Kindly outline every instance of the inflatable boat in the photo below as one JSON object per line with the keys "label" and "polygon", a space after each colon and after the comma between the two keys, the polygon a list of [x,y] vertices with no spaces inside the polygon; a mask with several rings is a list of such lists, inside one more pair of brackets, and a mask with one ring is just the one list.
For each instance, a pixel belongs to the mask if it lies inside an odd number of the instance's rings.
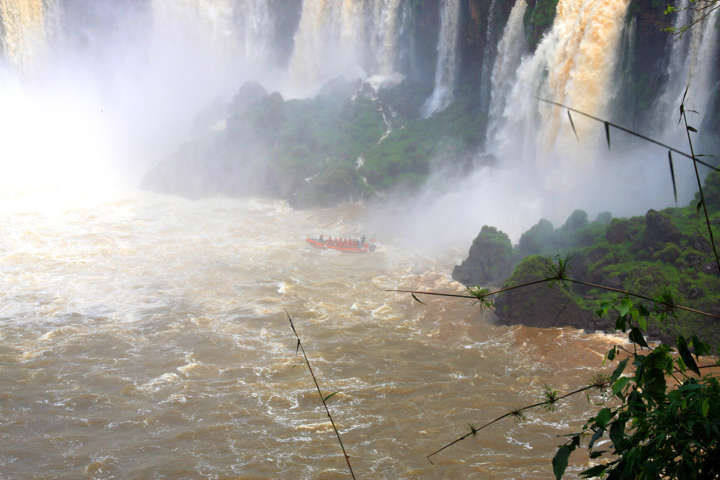
{"label": "inflatable boat", "polygon": [[361,244],[359,241],[353,240],[335,240],[331,241],[327,239],[319,240],[321,239],[307,238],[306,241],[315,248],[336,250],[347,253],[369,253],[375,250],[375,245],[367,242]]}

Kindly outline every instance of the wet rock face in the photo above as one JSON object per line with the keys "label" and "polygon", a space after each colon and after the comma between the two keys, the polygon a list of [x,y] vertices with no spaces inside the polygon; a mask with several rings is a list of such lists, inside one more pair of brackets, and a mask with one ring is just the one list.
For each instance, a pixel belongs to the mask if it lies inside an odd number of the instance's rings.
{"label": "wet rock face", "polygon": [[609,224],[605,235],[607,240],[612,244],[618,244],[628,242],[633,236],[635,232],[632,223],[626,220],[615,219]]}
{"label": "wet rock face", "polygon": [[[605,321],[588,312],[581,309],[568,291],[555,283],[545,283],[508,292],[499,296],[495,302],[496,313],[499,323],[508,325],[521,324],[528,326],[545,328],[563,326],[569,326],[590,331],[608,329],[612,327]],[[515,271],[507,283],[515,285],[546,278],[551,270],[552,263],[549,259],[538,256],[530,256]]]}
{"label": "wet rock face", "polygon": [[470,249],[468,258],[460,265],[455,267],[452,275],[453,279],[467,285],[485,285],[502,280],[509,274],[512,263],[512,245],[507,235],[493,227],[483,226],[481,231],[475,239]]}
{"label": "wet rock face", "polygon": [[654,247],[660,244],[669,243],[678,243],[682,237],[682,233],[672,222],[669,218],[654,210],[649,210],[645,217],[645,229],[641,243],[642,247]]}

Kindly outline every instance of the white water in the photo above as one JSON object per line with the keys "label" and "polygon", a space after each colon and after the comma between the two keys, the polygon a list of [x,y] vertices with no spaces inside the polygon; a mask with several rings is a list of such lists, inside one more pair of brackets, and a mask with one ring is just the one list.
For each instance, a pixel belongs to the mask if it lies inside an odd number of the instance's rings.
{"label": "white water", "polygon": [[494,55],[497,46],[494,34],[496,27],[495,23],[496,15],[495,17],[496,0],[491,0],[489,7],[487,20],[485,28],[485,42],[481,67],[479,91],[480,95],[480,103],[481,107],[485,112],[489,109],[491,90],[491,81],[492,69],[494,61]]}
{"label": "white water", "polygon": [[441,22],[437,49],[438,53],[435,72],[434,88],[432,94],[425,102],[422,108],[423,117],[427,117],[446,108],[452,102],[454,95],[454,86],[457,67],[457,46],[459,33],[458,28],[460,13],[460,0],[447,0],[442,3],[440,16]]}
{"label": "white water", "polygon": [[[511,158],[529,160],[531,164],[541,167],[553,157],[549,152],[559,152],[556,143],[559,128],[568,128],[567,119],[561,110],[538,102],[537,97],[564,103],[580,110],[602,116],[610,102],[612,89],[611,80],[618,54],[618,45],[629,0],[560,0],[552,29],[544,36],[533,55],[524,59],[517,70],[517,78],[506,103],[502,118],[504,122],[498,129],[493,142],[501,153]],[[581,139],[598,139],[598,134],[590,134],[591,123],[578,119],[576,123]]]}
{"label": "white water", "polygon": [[526,49],[526,44],[523,21],[527,6],[526,0],[517,0],[512,9],[499,44],[491,76],[490,105],[488,115],[489,119],[487,139],[494,139],[497,131],[503,123],[502,118],[512,86],[516,80],[516,73]]}
{"label": "white water", "polygon": [[368,0],[360,1],[304,0],[299,26],[294,38],[294,48],[288,71],[289,89],[293,94],[310,95],[325,82],[338,76],[353,79],[375,75],[392,76],[395,72],[395,65],[399,49],[399,34],[404,29],[403,0]]}
{"label": "white water", "polygon": [[[684,131],[677,121],[680,106],[686,88],[688,89],[685,101],[687,111],[694,110],[698,113],[688,112],[689,123],[699,127],[704,116],[710,108],[709,101],[712,96],[714,75],[719,67],[714,64],[717,53],[719,39],[717,34],[720,27],[720,15],[717,10],[683,34],[674,36],[671,40],[667,73],[668,78],[663,91],[655,107],[656,117],[659,121],[657,126],[667,141],[681,141],[684,137]],[[677,31],[687,25],[696,18],[695,4],[683,0],[676,15],[673,26]]]}
{"label": "white water", "polygon": [[29,68],[33,60],[41,54],[45,46],[46,33],[45,24],[45,13],[42,0],[0,0],[0,20],[2,20],[2,48],[11,65],[19,69]]}
{"label": "white water", "polygon": [[363,211],[355,207],[296,212],[279,200],[217,198],[198,201],[134,192],[72,202],[31,191],[10,198],[0,191],[0,293],[0,352],[2,404],[0,411],[0,468],[5,478],[266,478],[329,479],[347,476],[342,457],[283,310],[291,313],[324,393],[340,391],[328,402],[359,479],[549,478],[557,436],[577,430],[593,408],[582,398],[559,405],[557,412],[532,411],[520,422],[506,421],[436,457],[435,466],[424,460],[427,454],[466,430],[468,422],[482,423],[512,408],[538,399],[546,382],[563,392],[582,386],[599,367],[612,338],[572,330],[493,326],[474,303],[427,297],[425,306],[385,288],[420,288],[459,292],[463,289],[447,277],[449,266],[385,242],[371,255],[350,255],[314,249],[303,241],[306,234],[360,235]]}

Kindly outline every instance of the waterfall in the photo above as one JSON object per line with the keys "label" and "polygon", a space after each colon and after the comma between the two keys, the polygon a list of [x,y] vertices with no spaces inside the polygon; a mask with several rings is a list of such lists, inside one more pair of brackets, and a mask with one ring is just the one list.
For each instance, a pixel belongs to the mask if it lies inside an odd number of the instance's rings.
{"label": "waterfall", "polygon": [[237,33],[235,28],[233,4],[232,0],[152,0],[155,32],[164,35],[170,35],[184,37],[190,32],[198,37],[197,39],[209,44],[231,50],[237,47]]}
{"label": "waterfall", "polygon": [[516,78],[516,73],[526,49],[526,42],[523,21],[527,6],[526,0],[517,0],[513,7],[499,43],[491,77],[489,114],[487,138],[489,140],[494,138],[500,125],[510,90]]}
{"label": "waterfall", "polygon": [[[566,116],[560,109],[539,103],[535,97],[546,98],[570,105],[583,111],[603,116],[613,91],[611,81],[617,57],[618,45],[629,0],[559,0],[555,18],[551,31],[544,36],[533,55],[524,59],[517,71],[517,77],[505,104],[503,123],[497,130],[496,141],[503,152],[515,157],[532,158],[538,149],[547,152],[553,149],[559,127],[565,128]],[[589,136],[586,130],[589,124],[579,119],[575,121],[581,139]]]}
{"label": "waterfall", "polygon": [[673,37],[670,50],[666,84],[655,108],[655,115],[658,120],[657,127],[668,140],[683,133],[677,126],[678,109],[687,86],[686,109],[698,112],[689,116],[689,120],[696,125],[700,125],[710,106],[709,102],[713,92],[713,83],[717,67],[715,60],[720,39],[717,34],[720,27],[720,14],[716,10],[701,21],[698,16],[703,4],[691,3],[687,0],[683,0],[676,15],[673,26],[677,30],[693,21],[700,21],[686,32]]}
{"label": "waterfall", "polygon": [[272,41],[275,31],[272,15],[267,0],[241,0],[239,4],[236,8],[236,22],[239,26],[239,30],[242,32],[241,43],[244,58],[250,63],[255,64],[271,63],[274,59],[273,45]]}
{"label": "waterfall", "polygon": [[422,108],[423,117],[427,118],[433,114],[444,109],[452,102],[455,77],[457,69],[457,56],[458,28],[460,12],[460,0],[446,0],[442,5],[440,17],[441,21],[437,50],[438,54],[435,73],[434,88],[432,94],[425,102]]}
{"label": "waterfall", "polygon": [[294,38],[294,48],[289,67],[290,82],[303,93],[307,93],[336,75],[364,76],[360,68],[362,53],[363,17],[361,2],[326,0],[304,0],[298,29]]}
{"label": "waterfall", "polygon": [[[718,33],[720,29],[720,13],[716,8],[711,14],[702,20],[691,29],[690,50],[687,56],[687,77],[686,82],[689,87],[686,102],[686,109],[698,112],[695,117],[689,116],[690,122],[699,126],[711,106],[709,101],[712,95],[717,66],[715,61],[720,40]],[[701,15],[696,5],[695,16]],[[680,97],[675,108],[679,105]]]}
{"label": "waterfall", "polygon": [[45,24],[46,20],[43,0],[0,0],[0,21],[2,25],[2,49],[9,63],[15,67],[21,69],[29,68],[36,57],[40,55],[45,45],[46,33]]}
{"label": "waterfall", "polygon": [[[655,127],[660,130],[666,130],[669,123],[674,124],[675,113],[678,109],[680,100],[685,87],[686,58],[690,37],[690,33],[679,36],[672,36],[670,43],[670,49],[667,70],[667,79],[664,89],[655,106],[656,115],[654,116],[657,123]],[[681,0],[672,26],[676,31],[689,23],[690,17],[689,0]]]}
{"label": "waterfall", "polygon": [[495,20],[494,13],[496,4],[496,0],[491,0],[488,12],[484,48],[480,76],[480,84],[479,88],[480,100],[480,106],[483,111],[487,111],[489,106],[491,93],[490,89],[491,75],[491,66],[494,59],[493,56],[494,38],[494,26]]}
{"label": "waterfall", "polygon": [[400,29],[399,19],[401,16],[401,5],[403,0],[374,0],[372,5],[373,19],[373,31],[371,35],[371,50],[376,56],[377,60],[373,73],[385,76],[395,73],[395,59],[398,48],[398,33]]}
{"label": "waterfall", "polygon": [[288,71],[289,79],[293,86],[304,93],[310,92],[326,81],[336,76],[355,78],[376,74],[387,76],[394,74],[400,36],[406,16],[402,14],[404,0],[304,0],[298,29],[294,38],[294,48]]}

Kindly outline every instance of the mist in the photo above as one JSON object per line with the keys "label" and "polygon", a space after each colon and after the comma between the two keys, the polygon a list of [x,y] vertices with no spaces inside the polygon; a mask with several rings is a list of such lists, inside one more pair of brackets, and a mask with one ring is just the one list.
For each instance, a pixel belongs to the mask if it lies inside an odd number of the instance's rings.
{"label": "mist", "polygon": [[[414,27],[404,2],[394,2],[365,11],[344,3],[327,7],[321,2],[292,3],[281,16],[265,2],[201,1],[85,2],[66,0],[46,9],[41,20],[17,18],[23,28],[35,31],[19,43],[5,42],[5,54],[0,65],[0,129],[8,137],[0,146],[6,187],[72,192],[106,190],[110,185],[136,187],[151,168],[163,162],[185,179],[200,178],[215,167],[218,178],[238,176],[243,187],[216,188],[203,184],[197,195],[242,194],[249,185],[263,181],[268,152],[257,145],[273,140],[246,137],[234,146],[228,123],[247,121],[231,110],[236,94],[247,81],[259,82],[268,94],[279,91],[286,106],[295,98],[311,99],[340,74],[350,86],[363,78],[372,80],[353,87],[342,101],[351,103],[363,95],[381,111],[384,133],[370,144],[381,145],[385,137],[406,127],[396,118],[398,108],[415,108],[417,117],[439,118],[453,97],[454,84],[464,80],[457,37],[462,26],[457,8],[435,13],[437,46],[424,51],[409,39]],[[515,2],[512,15],[506,7],[507,25],[486,39],[500,43],[498,58],[483,59],[482,72],[492,71],[479,87],[489,98],[489,110],[472,113],[488,122],[472,134],[486,139],[465,147],[470,166],[453,150],[433,160],[421,187],[385,189],[368,202],[368,228],[432,252],[467,245],[484,224],[497,226],[514,239],[543,217],[558,225],[576,208],[585,209],[591,216],[607,210],[620,217],[672,205],[672,188],[665,151],[612,131],[612,151],[606,147],[601,124],[576,118],[579,143],[561,109],[537,103],[537,96],[554,98],[613,120],[621,108],[627,49],[633,48],[633,24],[624,25],[623,2],[612,2],[597,10],[566,9],[533,50],[521,33],[525,2]],[[680,205],[687,203],[694,194],[692,171],[683,159],[675,160]],[[712,30],[692,42],[704,56],[685,67],[702,73],[702,62],[712,58]],[[669,77],[662,99],[674,98],[682,68],[671,61],[664,69]],[[681,139],[668,131],[668,121],[645,132],[637,121],[637,130],[677,142]],[[186,171],[167,160],[190,150],[198,152]],[[292,185],[274,186],[263,193],[293,199]],[[423,93],[393,105],[386,97],[401,96],[413,88]],[[573,28],[579,21],[606,35],[593,37]],[[310,169],[301,183],[304,189],[323,171]],[[426,107],[442,90],[449,101],[435,102],[431,113]],[[709,69],[698,82],[709,86],[715,74]],[[357,165],[355,177],[367,183],[367,174]],[[276,125],[268,125],[262,135],[272,138]],[[320,169],[322,152],[310,151]],[[419,70],[423,63],[438,75],[428,75]],[[222,157],[219,167],[211,165],[213,156]],[[378,79],[394,78],[387,88]],[[349,200],[337,194],[333,201]],[[591,23],[599,15],[604,23]]]}

